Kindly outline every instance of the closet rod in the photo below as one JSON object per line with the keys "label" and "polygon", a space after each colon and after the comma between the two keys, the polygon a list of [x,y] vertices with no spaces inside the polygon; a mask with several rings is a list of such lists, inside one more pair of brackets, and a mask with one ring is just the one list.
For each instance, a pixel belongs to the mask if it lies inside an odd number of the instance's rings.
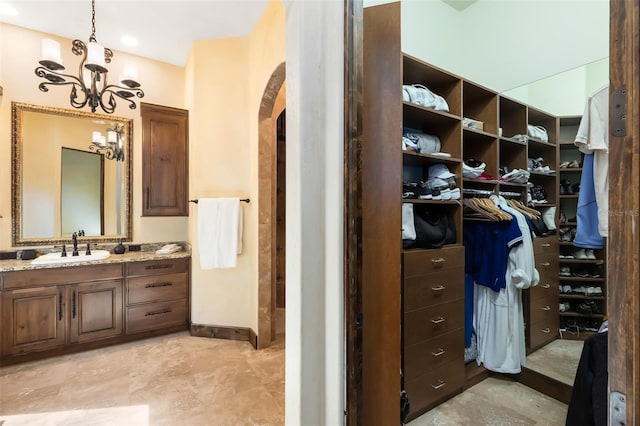
{"label": "closet rod", "polygon": [[[240,199],[241,203],[242,202],[250,203],[250,199],[248,198],[243,198],[245,199]],[[194,200],[189,200],[189,202],[197,204],[199,200],[197,199],[192,199]]]}

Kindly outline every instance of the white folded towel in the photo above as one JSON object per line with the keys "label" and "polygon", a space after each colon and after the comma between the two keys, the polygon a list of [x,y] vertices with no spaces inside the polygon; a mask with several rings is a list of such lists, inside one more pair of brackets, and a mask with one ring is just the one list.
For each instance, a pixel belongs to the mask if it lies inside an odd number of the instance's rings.
{"label": "white folded towel", "polygon": [[201,269],[226,268],[232,268],[237,266],[237,255],[242,251],[242,211],[239,198],[200,198],[198,204],[198,244]]}

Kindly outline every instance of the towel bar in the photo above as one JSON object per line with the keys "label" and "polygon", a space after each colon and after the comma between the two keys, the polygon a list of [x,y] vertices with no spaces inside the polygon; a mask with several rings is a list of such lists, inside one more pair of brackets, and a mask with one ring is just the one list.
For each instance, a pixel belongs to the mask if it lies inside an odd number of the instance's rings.
{"label": "towel bar", "polygon": [[[250,199],[248,198],[244,198],[246,199],[240,199],[241,203],[242,202],[250,203]],[[198,203],[198,199],[192,199],[194,200],[189,200],[189,202],[197,204]]]}

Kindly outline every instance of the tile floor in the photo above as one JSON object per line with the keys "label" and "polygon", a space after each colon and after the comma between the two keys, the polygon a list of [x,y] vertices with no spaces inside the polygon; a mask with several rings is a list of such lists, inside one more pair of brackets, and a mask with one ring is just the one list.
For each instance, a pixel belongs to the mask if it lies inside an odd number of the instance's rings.
{"label": "tile floor", "polygon": [[[245,425],[284,425],[284,337],[280,335],[274,346],[257,352],[246,342],[191,337],[185,332],[44,360],[0,368],[0,426],[145,426],[168,425],[200,426]],[[492,377],[485,380],[412,422],[410,426],[441,425],[563,425],[566,414],[565,405],[511,380]]]}
{"label": "tile floor", "polygon": [[578,366],[584,342],[580,340],[557,339],[544,347],[527,356],[526,363],[527,368],[541,373],[547,376],[572,386],[575,378],[575,374]]}
{"label": "tile floor", "polygon": [[284,337],[280,336],[275,345],[265,350],[255,351],[248,342],[193,337],[184,332],[40,361],[0,368],[0,426],[81,425],[153,426],[158,425],[284,425]]}

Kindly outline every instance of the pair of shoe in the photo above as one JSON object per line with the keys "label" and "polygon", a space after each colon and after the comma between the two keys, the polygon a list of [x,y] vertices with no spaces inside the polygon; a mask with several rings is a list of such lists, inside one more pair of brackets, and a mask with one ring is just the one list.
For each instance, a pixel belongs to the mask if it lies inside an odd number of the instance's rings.
{"label": "pair of shoe", "polygon": [[564,228],[559,228],[559,241],[564,242],[572,242],[575,236],[576,230],[575,228],[567,227],[562,227]]}
{"label": "pair of shoe", "polygon": [[572,160],[574,161],[566,161],[562,162],[559,166],[559,168],[579,168],[580,166],[579,162],[576,160]]}
{"label": "pair of shoe", "polygon": [[570,310],[570,306],[569,302],[560,302],[559,305],[559,312],[566,312]]}
{"label": "pair of shoe", "polygon": [[572,287],[569,285],[560,285],[560,292],[566,294],[571,294],[573,291]]}
{"label": "pair of shoe", "polygon": [[560,181],[560,186],[559,191],[560,189],[560,195],[573,195],[575,194],[573,190],[573,184],[567,179]]}
{"label": "pair of shoe", "polygon": [[574,256],[572,255],[566,255],[560,254],[559,257],[559,259],[568,259],[566,260],[574,259]]}
{"label": "pair of shoe", "polygon": [[601,276],[596,268],[591,267],[583,265],[577,265],[579,266],[575,266],[573,272],[573,276],[579,277],[582,278],[601,278]]}
{"label": "pair of shoe", "polygon": [[574,259],[585,260],[596,260],[596,257],[593,249],[579,249],[574,251],[573,256]]}
{"label": "pair of shoe", "polygon": [[585,295],[586,296],[602,296],[603,294],[601,287],[595,287],[591,286],[587,287],[581,286],[580,287],[572,288],[572,292],[575,293],[580,293]]}
{"label": "pair of shoe", "polygon": [[560,266],[559,273],[560,276],[564,276],[568,277],[572,276],[571,269],[568,267],[570,266],[562,265],[564,266]]}
{"label": "pair of shoe", "polygon": [[585,314],[599,314],[600,310],[597,304],[594,300],[583,300],[585,301],[579,303],[578,306],[578,312]]}

